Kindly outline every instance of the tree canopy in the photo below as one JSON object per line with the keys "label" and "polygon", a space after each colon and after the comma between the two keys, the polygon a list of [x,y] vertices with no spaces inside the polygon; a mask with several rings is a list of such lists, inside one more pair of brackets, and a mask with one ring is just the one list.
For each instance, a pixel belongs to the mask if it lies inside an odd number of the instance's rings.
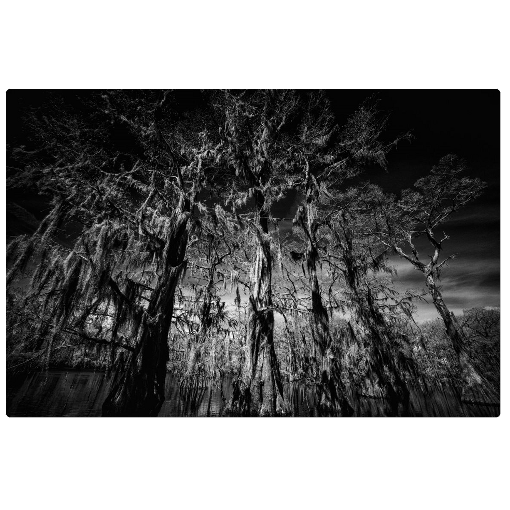
{"label": "tree canopy", "polygon": [[[12,366],[92,363],[115,371],[115,381],[103,407],[103,415],[157,415],[163,401],[167,369],[179,373],[184,385],[233,376],[234,392],[228,408],[231,414],[277,415],[290,412],[284,385],[300,379],[315,386],[320,414],[351,415],[359,412],[359,395],[376,395],[387,399],[387,415],[413,414],[412,395],[426,393],[435,381],[418,352],[424,338],[413,318],[414,301],[424,295],[396,291],[389,257],[395,253],[424,273],[426,287],[440,315],[460,369],[460,382],[467,399],[484,399],[494,404],[494,379],[485,379],[482,366],[471,361],[467,330],[485,338],[493,326],[479,326],[473,312],[461,324],[445,305],[438,282],[449,258],[439,261],[443,241],[436,231],[458,210],[477,198],[485,186],[480,180],[462,176],[467,164],[452,154],[445,157],[398,198],[362,180],[367,167],[388,171],[387,154],[410,135],[384,136],[388,117],[369,99],[345,120],[337,118],[324,91],[252,90],[244,91],[119,91],[47,92],[41,108],[24,110],[25,143],[8,146],[8,188],[40,193],[49,209],[33,233],[15,237],[8,245],[9,344]],[[429,241],[433,254],[424,262],[413,241],[422,235]],[[288,217],[274,214],[287,200]]]}

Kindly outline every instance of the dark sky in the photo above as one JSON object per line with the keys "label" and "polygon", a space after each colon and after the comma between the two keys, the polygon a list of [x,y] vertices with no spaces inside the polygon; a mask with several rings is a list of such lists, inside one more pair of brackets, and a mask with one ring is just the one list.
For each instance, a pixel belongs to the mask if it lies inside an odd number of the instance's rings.
{"label": "dark sky", "polygon": [[[426,174],[439,158],[447,154],[455,154],[465,159],[469,169],[465,175],[480,178],[489,185],[482,196],[452,217],[444,226],[444,230],[451,238],[444,243],[444,256],[455,253],[456,257],[444,271],[442,278],[442,289],[445,300],[451,311],[458,313],[467,308],[500,305],[500,95],[498,90],[387,90],[381,91],[353,91],[346,100],[343,91],[331,92],[331,98],[338,114],[349,113],[363,98],[373,94],[380,100],[379,107],[390,113],[387,134],[388,138],[410,130],[414,137],[411,143],[403,142],[389,154],[388,174],[376,170],[369,175],[370,179],[389,191],[396,192],[411,185],[420,177]],[[411,267],[409,263],[395,258],[399,279],[397,287],[423,288],[423,275]],[[437,316],[433,306],[419,304],[418,320]]]}
{"label": "dark sky", "polygon": [[[390,115],[385,137],[389,140],[409,130],[413,135],[412,142],[402,142],[388,156],[388,173],[373,169],[364,176],[393,193],[410,186],[420,177],[426,175],[432,166],[444,155],[455,154],[467,160],[469,170],[466,175],[479,177],[489,185],[484,194],[446,223],[443,230],[451,237],[445,244],[445,255],[456,253],[457,257],[443,273],[442,281],[444,298],[451,310],[457,313],[466,308],[488,306],[499,306],[500,300],[500,93],[495,90],[337,90],[327,92],[339,121],[343,123],[368,96],[378,98],[379,108]],[[7,236],[31,232],[46,209],[45,203],[37,195],[7,192]],[[45,94],[37,91],[8,91],[7,96],[7,142],[16,145],[23,141],[24,128],[19,113],[25,108],[43,103]],[[418,289],[423,287],[423,275],[411,267],[409,263],[394,258],[398,273],[397,286],[402,289],[411,287]],[[434,306],[419,304],[418,320],[436,317]],[[292,197],[281,203],[276,215],[290,216],[295,205]],[[197,97],[197,92],[185,93],[188,102]],[[18,204],[34,216],[21,213]]]}
{"label": "dark sky", "polygon": [[[500,95],[498,90],[337,90],[327,92],[340,122],[353,113],[366,98],[372,97],[379,101],[379,108],[390,115],[385,136],[390,140],[410,130],[413,136],[412,142],[402,141],[388,156],[388,172],[373,168],[364,176],[393,194],[411,186],[419,178],[426,175],[442,156],[455,154],[465,159],[468,165],[467,176],[480,178],[489,185],[481,197],[451,217],[443,229],[451,238],[444,243],[443,255],[457,254],[455,258],[443,272],[441,281],[443,296],[451,311],[457,314],[470,307],[500,306]],[[399,290],[424,288],[423,274],[415,269],[406,261],[392,256],[392,262],[397,268],[398,276],[395,282]],[[433,304],[419,303],[417,319],[422,320],[438,317]],[[421,256],[430,253],[428,243],[418,244]],[[281,216],[291,216],[294,211],[285,210],[289,204],[282,204]]]}

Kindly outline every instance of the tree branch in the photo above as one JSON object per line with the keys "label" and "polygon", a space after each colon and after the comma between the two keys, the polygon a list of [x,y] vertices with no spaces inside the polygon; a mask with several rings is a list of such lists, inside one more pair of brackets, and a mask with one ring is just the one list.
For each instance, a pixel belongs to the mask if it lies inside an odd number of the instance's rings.
{"label": "tree branch", "polygon": [[129,351],[134,352],[135,348],[123,343],[108,340],[100,338],[92,337],[80,331],[73,330],[66,327],[63,331],[70,334],[77,336],[84,340],[99,344],[106,345],[111,345],[122,348]]}

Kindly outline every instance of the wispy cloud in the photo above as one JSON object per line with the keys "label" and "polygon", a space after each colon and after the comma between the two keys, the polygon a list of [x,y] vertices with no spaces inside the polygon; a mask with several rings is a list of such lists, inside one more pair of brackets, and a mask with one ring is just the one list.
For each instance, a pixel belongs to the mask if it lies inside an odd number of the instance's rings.
{"label": "wispy cloud", "polygon": [[486,203],[488,201],[479,201],[473,204],[466,210],[462,210],[456,213],[445,223],[445,228],[461,226],[467,226],[471,228],[475,225],[481,225],[485,226],[489,223],[499,223],[500,219],[500,214],[499,201],[495,202],[491,200],[490,202]]}
{"label": "wispy cloud", "polygon": [[[452,312],[459,314],[465,309],[476,307],[495,306],[500,306],[500,266],[499,259],[487,259],[481,260],[470,258],[453,260],[451,265],[444,270],[440,283],[443,298]],[[392,264],[397,268],[397,276],[394,280],[395,285],[398,290],[402,291],[408,288],[417,289],[425,289],[424,275],[405,260],[397,259],[391,259]],[[417,303],[418,312],[417,317],[419,321],[427,320],[438,316],[430,297],[426,298],[429,303]]]}

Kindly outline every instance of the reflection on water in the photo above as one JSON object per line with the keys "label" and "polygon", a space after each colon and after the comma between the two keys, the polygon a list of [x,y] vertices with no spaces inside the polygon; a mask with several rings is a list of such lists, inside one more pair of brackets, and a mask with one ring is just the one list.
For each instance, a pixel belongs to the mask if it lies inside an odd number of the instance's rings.
{"label": "reflection on water", "polygon": [[[101,416],[101,407],[109,392],[112,376],[102,371],[69,371],[51,370],[46,372],[37,372],[18,379],[9,381],[7,391],[7,416]],[[178,379],[168,374],[165,387],[166,399],[158,416],[220,416],[231,394],[231,381],[225,380],[220,387],[200,387],[191,389],[180,387]]]}
{"label": "reflection on water", "polygon": [[[7,390],[7,416],[100,416],[102,405],[110,389],[111,376],[103,371],[67,371],[51,370],[44,372],[36,372],[17,379],[8,381]],[[180,386],[177,378],[168,373],[165,386],[166,399],[158,415],[163,417],[190,416],[221,416],[225,407],[232,395],[232,383],[227,377],[218,386],[186,388]],[[409,415],[414,416],[499,416],[499,406],[461,406],[458,399],[449,391],[437,388],[426,396],[411,392]],[[293,416],[318,416],[315,392],[312,387],[294,383],[285,386],[285,399]],[[383,399],[370,397],[359,397],[355,403],[355,416],[387,416],[387,404]]]}
{"label": "reflection on water", "polygon": [[232,393],[232,386],[230,380],[226,379],[218,386],[205,387],[201,386],[189,387],[180,386],[178,379],[168,374],[166,379],[165,388],[165,393],[166,397],[159,414],[160,417],[176,416],[198,416],[202,417],[211,416],[221,416],[222,412]]}
{"label": "reflection on water", "polygon": [[7,388],[7,415],[12,416],[100,416],[102,404],[108,393],[110,385],[110,378],[105,372],[79,371],[62,371],[52,370],[50,371],[33,373],[20,380],[13,381]]}

